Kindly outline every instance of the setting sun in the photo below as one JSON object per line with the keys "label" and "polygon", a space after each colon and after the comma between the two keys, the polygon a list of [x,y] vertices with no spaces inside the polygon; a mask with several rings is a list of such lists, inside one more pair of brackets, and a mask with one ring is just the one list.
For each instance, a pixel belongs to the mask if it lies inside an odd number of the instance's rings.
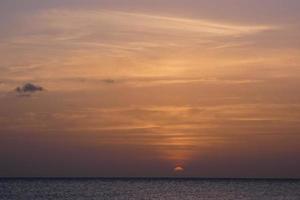
{"label": "setting sun", "polygon": [[184,170],[184,168],[180,166],[178,166],[174,168],[174,172],[178,173],[179,172],[183,172]]}

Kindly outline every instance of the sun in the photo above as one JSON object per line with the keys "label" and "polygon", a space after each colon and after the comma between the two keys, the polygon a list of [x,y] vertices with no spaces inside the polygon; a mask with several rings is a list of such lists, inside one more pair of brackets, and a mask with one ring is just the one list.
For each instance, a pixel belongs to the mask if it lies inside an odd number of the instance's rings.
{"label": "sun", "polygon": [[180,166],[177,166],[174,168],[174,172],[179,173],[184,171],[184,168]]}

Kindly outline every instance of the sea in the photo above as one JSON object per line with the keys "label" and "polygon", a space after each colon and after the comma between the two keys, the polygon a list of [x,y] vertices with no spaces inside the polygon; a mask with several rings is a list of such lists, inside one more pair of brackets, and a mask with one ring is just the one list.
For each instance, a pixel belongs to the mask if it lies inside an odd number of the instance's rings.
{"label": "sea", "polygon": [[177,178],[174,179],[170,178],[16,178],[12,179],[6,178],[0,178],[0,199],[3,200],[92,200],[152,200],[208,200],[300,200],[300,180],[266,179],[191,179],[185,178],[181,179]]}

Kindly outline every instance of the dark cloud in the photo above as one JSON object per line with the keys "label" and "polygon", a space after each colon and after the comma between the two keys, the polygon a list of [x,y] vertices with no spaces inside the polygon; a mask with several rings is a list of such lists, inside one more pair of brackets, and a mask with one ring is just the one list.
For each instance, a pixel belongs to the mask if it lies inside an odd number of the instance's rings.
{"label": "dark cloud", "polygon": [[43,91],[44,89],[44,88],[38,85],[36,85],[31,83],[27,83],[22,86],[20,86],[15,89],[16,91],[16,92],[24,94],[25,93],[29,94],[30,93],[38,92],[39,91]]}

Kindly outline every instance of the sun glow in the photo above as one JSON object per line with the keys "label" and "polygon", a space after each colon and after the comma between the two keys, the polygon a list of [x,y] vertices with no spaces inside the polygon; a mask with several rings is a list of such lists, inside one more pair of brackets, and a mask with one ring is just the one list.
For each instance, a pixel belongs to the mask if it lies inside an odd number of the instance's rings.
{"label": "sun glow", "polygon": [[180,166],[178,166],[174,168],[174,172],[177,173],[184,172],[184,168]]}

